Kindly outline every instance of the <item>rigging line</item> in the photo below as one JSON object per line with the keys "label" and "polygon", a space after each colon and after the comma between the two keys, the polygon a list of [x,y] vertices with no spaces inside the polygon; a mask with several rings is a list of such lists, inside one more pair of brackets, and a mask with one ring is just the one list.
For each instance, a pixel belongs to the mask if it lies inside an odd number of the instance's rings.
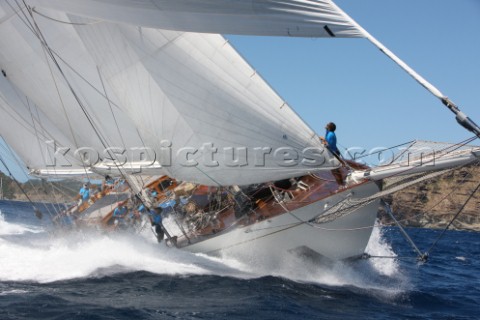
{"label": "rigging line", "polygon": [[[28,18],[23,11],[24,10],[22,6],[19,4],[17,0],[14,0],[18,8],[18,10],[13,7],[14,6],[10,4],[10,0],[6,0],[8,5],[17,16],[26,26],[32,33],[35,33],[33,29],[33,27],[29,21]],[[25,19],[25,20],[20,16],[19,12],[21,12]],[[26,8],[26,4],[24,2],[24,4]]]}
{"label": "rigging line", "polygon": [[[62,210],[60,206],[60,197],[57,196],[53,183],[51,181],[45,180],[51,187],[54,195],[54,199],[57,206],[57,215]],[[47,133],[42,123],[39,112],[38,107],[35,103],[33,106],[35,110],[37,117],[37,121],[42,131],[42,136],[47,136]],[[51,162],[54,163],[54,159],[52,159],[51,154],[49,154],[47,149],[47,155],[50,159]],[[57,175],[56,168],[55,166],[54,169],[54,174]],[[27,99],[27,103],[28,101],[28,97],[26,97]],[[36,138],[39,139],[39,137]],[[47,157],[44,158],[47,159]]]}
{"label": "rigging line", "polygon": [[[222,187],[222,185],[212,177],[205,172],[197,166],[194,167],[215,183],[218,187]],[[231,195],[234,202],[241,208],[242,208],[242,204],[240,204],[238,200],[235,198],[235,194],[228,188],[223,188],[225,189],[227,193]],[[257,214],[256,213],[255,211],[254,211],[252,206],[248,205],[249,207],[249,213]],[[242,216],[236,219],[232,225],[235,224],[236,224],[242,219],[244,215],[243,214]],[[249,197],[245,195],[248,199],[249,200],[251,201],[250,197]],[[243,191],[240,190],[240,193],[241,191],[244,195]]]}
{"label": "rigging line", "polygon": [[[451,196],[453,193],[457,191],[457,189],[453,188],[452,188],[450,192],[439,200],[439,201],[429,208],[424,210],[425,212],[429,212],[438,205],[442,202],[447,198]],[[465,176],[460,182],[459,184],[463,184],[467,179],[469,177]],[[477,161],[476,167],[477,166],[478,166],[480,162]],[[452,169],[451,171],[461,168],[460,166],[459,168]],[[426,197],[426,193],[422,198],[423,199]],[[420,215],[418,214],[413,217]],[[406,219],[402,220],[405,221]]]}
{"label": "rigging line", "polygon": [[[77,102],[81,109],[101,143],[107,151],[112,159],[115,158],[107,147],[106,139],[98,129],[92,117],[88,112],[86,108],[83,104],[76,92],[73,88],[51,50],[44,37],[32,14],[30,9],[29,12],[37,32],[37,36],[42,44],[44,48],[48,53],[51,59],[57,68],[61,75],[65,81],[73,96]],[[114,159],[114,164],[124,178],[128,181],[128,179],[120,168],[116,161]],[[89,180],[90,180],[85,165],[84,160],[83,162],[85,171]]]}
{"label": "rigging line", "polygon": [[28,98],[26,95],[26,101],[27,107],[31,117],[33,129],[34,129],[34,134],[36,138],[39,150],[41,154],[42,159],[45,160],[46,158],[42,147],[40,142],[39,131],[37,128],[35,118],[31,109],[31,106]]}
{"label": "rigging line", "polygon": [[62,190],[62,189],[66,189],[74,193],[76,193],[76,190],[73,190],[73,189],[63,185],[61,185],[61,188],[57,186],[56,185],[53,181],[49,183],[53,186],[51,187],[54,188],[60,193],[64,196],[69,198],[71,197],[73,197]]}
{"label": "rigging line", "polygon": [[97,88],[90,82],[84,77],[74,68],[64,59],[57,53],[54,49],[50,48],[51,52],[61,61],[73,72],[82,80],[88,85],[101,96],[109,101],[109,103],[118,108],[119,109],[121,109],[119,105],[117,105],[114,101],[110,100]]}
{"label": "rigging line", "polygon": [[[38,33],[32,25],[32,31],[34,34],[40,41],[42,45],[43,50],[45,57],[46,62],[48,66],[51,76],[52,80],[53,80],[59,101],[62,107],[63,112],[69,128],[70,132],[71,135],[76,148],[78,149],[79,145],[77,141],[71,124],[70,119],[66,110],[65,104],[60,93],[60,91],[55,77],[48,58],[47,59],[47,54],[44,41],[43,36],[42,37],[38,30]],[[30,23],[29,19],[27,21]]]}
{"label": "rigging line", "polygon": [[39,219],[43,218],[42,217],[42,214],[35,206],[33,202],[25,191],[22,187],[21,185],[14,177],[6,163],[4,161],[2,156],[0,154],[0,161],[3,165],[7,171],[10,176],[10,177],[16,184],[21,191],[26,197],[32,206],[35,216]]}
{"label": "rigging line", "polygon": [[[358,203],[349,205],[347,208],[341,208],[331,214],[333,214],[336,212],[342,212],[362,206],[366,205],[372,200],[383,196],[383,192],[379,192],[376,196],[365,198],[364,200],[358,201]],[[438,177],[438,176],[454,170],[454,169],[448,169],[446,170],[440,171],[433,174],[429,174],[422,177],[411,182],[407,182],[404,187],[407,187],[411,185],[420,181],[432,179]],[[436,206],[446,198],[456,191],[456,189],[452,189],[452,191],[442,199],[429,209],[430,210]],[[412,218],[407,218],[397,221],[402,222],[407,221]],[[464,177],[461,183],[465,182],[468,177]],[[334,204],[330,209],[325,212],[327,212],[333,208],[338,204]],[[396,223],[391,223],[389,224],[385,224],[385,226],[393,225]],[[371,228],[376,226],[362,227],[365,228]],[[324,229],[326,228],[317,227],[320,229]],[[335,229],[326,229],[332,231]],[[413,217],[420,215],[419,213]],[[461,166],[455,169],[457,169],[463,166]],[[396,190],[399,187],[395,187]],[[381,193],[382,195],[377,195]],[[325,215],[324,211],[323,215]]]}
{"label": "rigging line", "polygon": [[311,176],[313,176],[311,177],[317,180],[329,182],[335,182],[335,180],[325,178],[318,176],[314,173],[313,172],[308,174]]}
{"label": "rigging line", "polygon": [[444,148],[437,151],[434,150],[434,152],[445,152],[445,154],[439,156],[441,157],[454,152],[455,151],[465,146],[469,143],[479,138],[479,137],[474,136],[474,137],[469,138],[452,145],[446,146]]}
{"label": "rigging line", "polygon": [[103,20],[99,20],[88,23],[79,23],[64,21],[50,17],[40,12],[35,8],[37,7],[32,7],[32,11],[41,16],[47,19],[57,22],[65,24],[72,25],[87,26],[97,24],[103,22]]}
{"label": "rigging line", "polygon": [[[278,193],[274,192],[273,189],[272,185],[270,183],[269,187],[270,191],[278,204],[284,209],[286,213],[291,213],[286,206],[283,200],[280,199]],[[295,216],[295,215],[291,214],[298,220],[304,222]]]}
{"label": "rigging line", "polygon": [[426,261],[428,257],[428,252],[422,253],[420,251],[414,242],[407,233],[399,222],[397,221],[392,212],[389,205],[384,200],[383,202],[384,206],[386,210],[386,211],[399,228],[399,229],[405,238],[407,240],[414,250],[418,255],[418,259],[422,261]]}
{"label": "rigging line", "polygon": [[437,88],[433,84],[429,82],[414,70],[379,41],[336,5],[332,1],[331,5],[349,22],[368,40],[390,59],[406,72],[416,81],[428,91],[442,102],[451,112],[455,114],[455,118],[460,126],[473,133],[480,138],[480,127],[464,113],[446,96]]}
{"label": "rigging line", "polygon": [[[411,140],[413,141],[406,142],[401,144],[377,151],[370,153],[358,156],[358,157],[353,158],[348,151],[347,151],[347,155],[348,153],[352,159],[352,160],[356,160],[369,156],[386,151],[386,150],[390,150],[407,144],[411,144],[415,142],[415,140]],[[346,151],[348,149],[342,146]]]}
{"label": "rigging line", "polygon": [[[135,131],[137,132],[138,136],[140,139],[144,148],[145,148],[146,151],[147,149],[147,148],[143,138],[139,131],[138,127],[136,125],[135,127]],[[142,187],[145,187],[146,183],[145,180],[144,180],[142,175],[140,175],[140,179],[142,184]]]}
{"label": "rigging line", "polygon": [[407,261],[408,260],[414,260],[418,261],[418,257],[402,256],[383,256],[366,254],[366,253],[361,257],[364,259],[371,259],[369,258],[378,259],[394,259]]}
{"label": "rigging line", "polygon": [[[9,152],[13,160],[22,171],[22,172],[25,176],[27,179],[27,184],[28,182],[36,194],[39,199],[40,195],[37,189],[37,188],[30,179],[30,176],[25,171],[24,166],[15,154],[3,137],[4,136],[0,136],[4,143],[6,147],[7,152]],[[48,207],[45,203],[42,203],[47,212],[49,213],[50,217],[52,217],[52,213]]]}
{"label": "rigging line", "polygon": [[[17,0],[14,0],[23,16],[24,16],[25,20],[21,17],[18,13],[10,4],[7,0],[8,5],[15,11],[20,20],[21,20],[40,41],[44,50],[45,55],[45,48],[49,48],[47,44],[45,39],[41,33],[37,25],[32,23],[24,11],[24,10]],[[46,60],[53,80],[62,106],[65,114],[66,119],[68,124],[76,147],[78,148],[78,144],[76,140],[74,133],[73,135],[73,130],[66,111],[65,106],[61,97],[53,72],[47,58]],[[35,21],[29,7],[25,2],[25,0],[22,0],[26,10],[29,12],[32,19],[35,23]],[[86,173],[88,177],[88,173],[86,172]]]}
{"label": "rigging line", "polygon": [[[320,216],[317,216],[315,221],[317,224],[321,223],[325,223],[333,220],[339,217],[348,215],[352,213],[356,210],[369,204],[376,199],[382,197],[387,194],[391,193],[398,190],[398,185],[395,190],[393,188],[387,193],[384,191],[378,192],[371,196],[359,199],[358,200],[346,198],[340,201],[331,207]],[[418,179],[407,183],[400,186],[404,187],[418,182]],[[346,201],[345,205],[339,206],[343,201]],[[433,175],[430,173],[429,177]],[[331,211],[333,212],[326,214]],[[439,175],[437,174],[432,176]]]}
{"label": "rigging line", "polygon": [[[107,147],[106,139],[101,133],[98,129],[93,119],[86,109],[76,92],[73,88],[71,84],[68,80],[60,65],[56,59],[53,53],[34,18],[33,14],[30,7],[26,6],[25,1],[24,3],[33,22],[35,32],[34,33],[40,41],[44,49],[49,55],[52,61],[55,65],[65,81],[73,96],[77,102],[89,123],[102,144],[109,154],[112,159],[115,158]],[[129,181],[129,179],[114,159],[114,163],[117,169],[124,178],[125,180]],[[85,165],[83,160],[84,168],[88,179],[90,180]],[[130,183],[132,188],[134,187],[135,183]]]}
{"label": "rigging line", "polygon": [[[289,109],[300,121],[302,125],[302,130],[305,135],[309,137],[310,140],[317,140],[316,137],[317,135],[315,131],[296,111],[289,106],[285,99],[283,99],[279,93],[271,86],[267,80],[263,78],[261,74],[259,74],[245,58],[242,54],[240,50],[237,50],[235,46],[222,36],[225,41],[221,48],[215,50],[219,52],[222,50],[228,50],[228,46],[234,50],[238,52],[237,53],[243,61],[253,73],[252,78],[253,76],[257,77],[266,84],[275,95],[282,101],[283,101],[282,108],[286,106],[288,111]],[[267,113],[271,109],[266,109]],[[283,123],[287,121],[282,121]],[[223,48],[227,47],[227,49]]]}
{"label": "rigging line", "polygon": [[[272,187],[273,186],[269,185],[270,191],[277,202],[285,211],[287,213],[300,222],[297,224],[305,224],[311,227],[319,229],[329,230],[329,229],[318,227],[312,224],[311,221],[314,221],[317,217],[314,218],[306,221],[301,219],[286,207],[286,203],[278,198],[276,193],[273,192]],[[329,210],[334,207],[347,200],[349,198],[346,198],[339,200],[336,204],[332,206]],[[344,230],[344,229],[331,229],[331,231],[339,231]],[[350,230],[352,231],[357,229],[345,229],[345,232],[346,230]]]}
{"label": "rigging line", "polygon": [[[28,109],[29,112],[31,117],[32,123],[34,130],[39,150],[44,161],[46,158],[43,149],[40,142],[39,133],[37,127],[35,123],[35,118],[31,109],[31,106],[28,97],[26,97],[26,101]],[[57,197],[54,189],[52,188],[54,199],[53,203],[58,205]],[[58,215],[59,209],[55,208],[55,204],[53,207],[55,210]],[[48,210],[50,215],[51,215],[50,210],[46,209]]]}
{"label": "rigging line", "polygon": [[[49,137],[54,138],[54,136],[47,131],[42,123],[42,119],[40,116],[39,110],[38,106],[34,103],[33,108],[34,106],[37,117],[37,121],[42,131],[42,135],[45,137]],[[52,156],[50,153],[49,156],[51,163],[54,163],[54,159],[55,157],[52,158]],[[29,98],[27,97],[26,97],[27,99]],[[56,139],[51,139],[54,140]]]}
{"label": "rigging line", "polygon": [[[34,133],[31,127],[26,125],[24,122],[27,122],[8,102],[1,97],[0,98],[9,108],[7,110],[3,104],[0,104],[0,108],[4,113],[8,114],[11,118],[28,132],[32,134],[34,134]],[[22,121],[18,120],[19,117]]]}
{"label": "rigging line", "polygon": [[434,247],[443,236],[447,230],[456,219],[466,206],[471,199],[473,198],[474,194],[478,191],[480,187],[480,182],[476,187],[471,193],[467,199],[459,210],[437,238],[427,251],[426,255],[427,254],[428,254],[432,251]]}
{"label": "rigging line", "polygon": [[[403,150],[405,151],[400,152],[393,160],[392,158],[392,163],[399,159],[413,147],[417,142],[415,139],[414,141],[410,141],[410,142],[404,144],[408,144],[410,145]],[[395,147],[402,146],[400,145],[399,145]]]}
{"label": "rigging line", "polygon": [[[105,94],[102,92],[100,90],[84,77],[74,68],[61,56],[54,49],[49,47],[49,51],[61,61],[74,73],[83,81],[101,96],[106,99],[108,103],[111,106],[109,107],[114,106],[120,110],[122,108],[113,101],[106,96],[106,91],[105,89]],[[138,130],[138,128],[136,128],[137,133],[144,147],[146,148],[146,146],[143,138]],[[145,186],[145,181],[144,181],[142,176],[140,176],[141,181],[143,186]],[[103,82],[102,80],[102,84],[103,86]]]}
{"label": "rigging line", "polygon": [[218,252],[222,250],[229,249],[246,243],[256,241],[256,240],[270,236],[284,231],[295,227],[300,225],[303,223],[297,223],[279,230],[266,234],[250,239],[241,241],[227,246],[219,249],[216,249],[205,252],[207,254]]}
{"label": "rigging line", "polygon": [[[36,108],[37,116],[37,121],[42,129],[43,133],[38,132],[35,126],[35,118],[31,110],[30,105],[28,102],[28,97],[25,95],[26,103],[21,97],[16,87],[11,85],[12,88],[19,99],[25,107],[25,108],[29,110],[32,120],[32,124],[29,125],[27,120],[15,110],[16,108],[9,104],[6,100],[2,99],[11,109],[7,110],[2,106],[0,106],[3,110],[7,113],[19,124],[29,132],[30,132],[37,137],[37,141],[39,145],[39,148],[42,153],[42,157],[44,157],[41,146],[39,141],[40,137],[39,136],[40,134],[46,139],[52,136],[51,134],[47,132],[43,126],[40,121],[40,116],[38,112],[38,108]],[[4,146],[4,149],[12,154],[13,161],[17,162],[18,166],[23,170],[23,166],[17,158],[13,155],[13,151]],[[28,173],[24,172],[25,176],[29,179]],[[14,115],[17,115],[22,121],[18,120]],[[9,113],[13,110],[13,115]],[[27,123],[28,126],[23,123]],[[35,187],[32,185],[33,189]],[[49,209],[46,207],[47,211]],[[37,194],[39,196],[38,191]]]}
{"label": "rigging line", "polygon": [[[427,161],[423,161],[423,157],[420,158],[421,162],[421,166],[431,163],[433,163],[434,164],[437,160],[447,156],[457,150],[476,139],[476,137],[472,138],[471,138],[464,140],[457,144],[452,145],[456,147],[450,151],[444,152],[449,149],[453,146],[448,146],[442,149],[435,151],[434,149],[433,155],[434,155],[438,153],[446,152],[445,153],[440,155],[436,158],[433,156],[432,159],[431,159]],[[400,172],[394,173],[393,173],[389,176],[382,178],[382,180],[389,178],[391,178],[397,176],[401,176],[408,172],[408,171],[413,170],[417,167],[413,166],[411,167],[406,169]]]}
{"label": "rigging line", "polygon": [[[120,129],[115,115],[107,93],[103,78],[101,74],[99,66],[97,65],[96,67],[98,74],[104,93],[111,112],[115,125],[123,145],[123,149],[127,150],[127,147],[124,139]],[[133,164],[130,160],[130,165],[133,172]]]}
{"label": "rigging line", "polygon": [[[41,134],[34,129],[32,127],[24,117],[15,109],[19,109],[10,104],[7,100],[0,96],[0,98],[9,107],[8,111],[4,106],[0,105],[0,107],[5,113],[9,114],[12,119],[14,120],[28,132],[32,133],[32,135]],[[38,106],[37,108],[35,104],[37,116],[37,121],[42,129],[43,132],[41,133],[42,137],[45,139],[53,139],[53,135],[46,130],[42,124],[40,120],[40,116],[38,110]],[[22,98],[23,94],[19,94],[19,89],[9,81],[10,86],[19,100],[26,109],[30,108],[29,107]],[[26,99],[29,98],[25,95]]]}
{"label": "rigging line", "polygon": [[[79,145],[75,134],[69,117],[63,100],[60,93],[57,82],[50,64],[50,60],[47,57],[47,55],[45,45],[40,37],[40,35],[37,35],[37,37],[40,41],[42,44],[43,51],[45,55],[45,59],[47,63],[51,76],[55,86],[60,103],[62,107],[62,110],[67,121],[68,126],[74,143],[76,148],[79,149]],[[84,161],[81,161],[84,171],[88,181],[90,182],[90,179],[87,168]]]}

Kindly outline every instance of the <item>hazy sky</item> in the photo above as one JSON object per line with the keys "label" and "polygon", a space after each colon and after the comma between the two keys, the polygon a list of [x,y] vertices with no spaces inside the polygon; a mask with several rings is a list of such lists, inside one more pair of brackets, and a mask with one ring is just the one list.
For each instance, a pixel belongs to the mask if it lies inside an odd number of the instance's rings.
{"label": "hazy sky", "polygon": [[[421,139],[454,143],[473,136],[457,124],[452,113],[435,97],[422,87],[366,39],[305,39],[276,37],[227,36],[232,44],[263,77],[316,132],[323,136],[325,124],[330,121],[337,123],[337,136],[342,152],[344,147],[363,147],[367,150],[376,147],[388,147],[415,139]],[[400,1],[384,0],[337,0],[337,4],[370,33],[453,101],[476,122],[480,124],[480,0],[404,0]],[[4,147],[0,145],[0,150],[5,157]]]}

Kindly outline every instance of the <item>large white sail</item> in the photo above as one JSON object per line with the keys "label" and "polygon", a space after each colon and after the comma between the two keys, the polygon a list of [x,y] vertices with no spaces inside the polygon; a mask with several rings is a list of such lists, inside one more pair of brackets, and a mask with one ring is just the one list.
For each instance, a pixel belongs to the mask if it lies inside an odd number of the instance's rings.
{"label": "large white sail", "polygon": [[[181,180],[188,180],[210,185],[248,184],[281,179],[300,175],[323,168],[338,167],[338,161],[325,151],[316,135],[240,56],[221,35],[190,33],[133,27],[108,23],[76,26],[77,31],[95,62],[99,66],[109,90],[121,99],[120,104],[128,113],[141,132],[148,145],[154,146],[155,150],[170,149],[173,160],[161,163],[170,175]],[[314,165],[301,161],[312,158],[309,148],[313,148],[322,155]],[[284,147],[293,152],[293,161],[282,161]],[[259,149],[268,151],[263,154]]]}
{"label": "large white sail", "polygon": [[[20,157],[27,169],[49,168],[54,176],[57,171],[84,169],[81,162],[69,154],[61,157],[55,157],[55,153],[62,153],[62,149],[66,146],[70,147],[73,144],[52,123],[35,105],[24,96],[10,83],[6,77],[0,75],[0,114],[1,112],[0,122],[2,138],[12,147],[16,154]],[[78,171],[85,174],[85,170]]]}
{"label": "large white sail", "polygon": [[[68,139],[71,156],[77,151],[87,149],[92,158],[85,162],[87,166],[96,164],[107,158],[112,158],[112,153],[104,149],[113,147],[119,153],[123,149],[127,150],[122,159],[132,156],[131,149],[145,147],[136,128],[125,114],[115,104],[116,96],[105,97],[97,66],[86,51],[72,26],[53,22],[49,20],[39,21],[39,26],[48,44],[56,54],[62,73],[57,68],[38,39],[20,17],[14,14],[6,3],[2,3],[2,14],[0,26],[0,64],[10,82],[14,84],[21,95],[27,97]],[[65,18],[65,13],[51,12],[59,18]],[[129,157],[128,161],[141,160]],[[72,95],[71,87],[77,96]]]}
{"label": "large white sail", "polygon": [[81,0],[30,0],[26,2],[40,11],[44,8],[51,8],[66,12],[93,18],[155,28],[208,33],[311,37],[363,37],[362,33],[352,24],[330,0],[208,0]]}
{"label": "large white sail", "polygon": [[[72,20],[73,24],[65,24],[43,18],[38,21],[39,27],[62,68],[62,73],[52,66],[38,40],[28,27],[5,6],[7,12],[0,26],[1,63],[7,71],[9,79],[19,87],[74,142],[76,147],[87,146],[99,151],[106,146],[147,146],[155,149],[167,173],[176,178],[211,185],[249,184],[298,176],[321,168],[326,169],[339,166],[338,161],[325,151],[316,135],[237,53],[222,36],[218,35],[159,30],[109,23],[96,23],[55,11],[45,11],[52,19],[64,21]],[[134,126],[130,121],[117,107],[129,114]],[[137,130],[142,134],[143,140],[139,141]],[[114,109],[118,114],[113,118]]]}

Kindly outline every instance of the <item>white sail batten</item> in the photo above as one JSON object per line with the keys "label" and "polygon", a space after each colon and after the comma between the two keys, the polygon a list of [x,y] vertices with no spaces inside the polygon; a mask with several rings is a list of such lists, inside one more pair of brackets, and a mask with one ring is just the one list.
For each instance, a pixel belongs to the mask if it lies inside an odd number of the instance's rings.
{"label": "white sail batten", "polygon": [[[239,55],[222,36],[142,28],[106,23],[75,27],[89,52],[102,72],[108,91],[119,97],[121,105],[139,129],[147,144],[158,151],[167,148],[173,158],[170,163],[161,163],[170,176],[179,179],[210,185],[250,184],[293,177],[321,168],[326,169],[339,166],[338,161],[325,151],[315,134]],[[307,147],[320,150],[323,161],[315,166],[293,165],[291,161],[285,164],[271,153],[282,148],[290,148],[300,163]],[[270,153],[256,153],[257,148],[267,148]],[[204,148],[215,149],[211,153]]]}
{"label": "white sail batten", "polygon": [[117,0],[113,1],[97,0],[29,0],[28,4],[36,7],[39,11],[43,8],[48,8],[92,18],[146,27],[171,30],[208,33],[279,36],[310,37],[362,37],[361,33],[338,10],[330,0],[232,0]]}

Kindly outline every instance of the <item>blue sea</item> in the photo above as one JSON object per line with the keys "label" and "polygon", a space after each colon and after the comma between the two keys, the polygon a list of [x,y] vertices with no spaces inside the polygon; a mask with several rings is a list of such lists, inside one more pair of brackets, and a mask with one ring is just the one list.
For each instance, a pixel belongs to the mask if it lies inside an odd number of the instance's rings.
{"label": "blue sea", "polygon": [[[303,258],[286,255],[284,263],[271,268],[237,260],[233,257],[214,257],[184,252],[157,244],[153,236],[128,234],[114,235],[82,232],[52,233],[47,214],[42,220],[36,219],[29,203],[0,201],[0,319],[256,319],[480,319],[480,233],[449,230],[434,248],[427,263],[418,263],[412,250],[397,228],[375,228],[367,250],[370,255],[397,257],[341,262],[326,265]],[[439,234],[438,230],[406,229],[421,250],[426,250]]]}

